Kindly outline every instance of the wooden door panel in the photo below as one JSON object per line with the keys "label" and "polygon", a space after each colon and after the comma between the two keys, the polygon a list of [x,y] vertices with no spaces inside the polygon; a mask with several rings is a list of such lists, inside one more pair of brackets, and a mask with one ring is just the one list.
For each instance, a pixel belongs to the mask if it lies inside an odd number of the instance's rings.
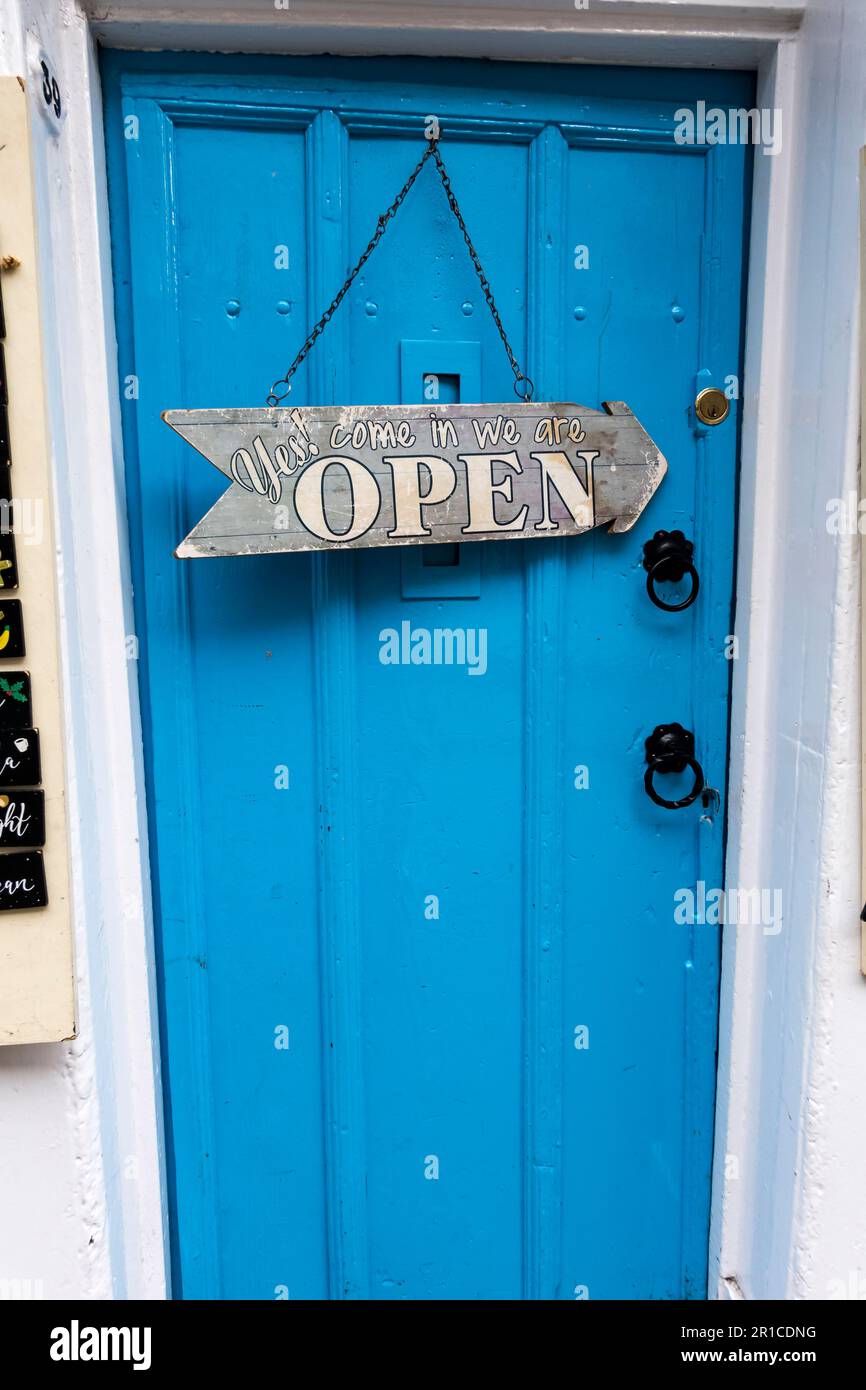
{"label": "wooden door panel", "polygon": [[[743,148],[690,149],[674,142],[674,111],[699,97],[748,105],[751,81],[741,76],[490,65],[106,54],[104,65],[121,378],[133,371],[138,393],[123,401],[167,1090],[176,1291],[188,1297],[451,1299],[704,1296],[718,981],[719,931],[674,922],[677,887],[721,881],[733,568],[737,408],[724,428],[697,430],[690,410],[699,371],[719,381],[739,373],[747,157]],[[465,577],[416,562],[410,575],[399,550],[178,562],[172,550],[225,484],[159,420],[166,407],[259,404],[358,255],[421,151],[427,113],[439,115],[447,167],[515,351],[547,400],[626,399],[668,458],[671,471],[634,533],[464,547]],[[426,170],[293,385],[296,402],[398,402],[437,372],[448,398],[509,399],[512,372],[438,181]],[[658,810],[643,793],[643,741],[656,724],[676,719],[694,729],[708,778],[723,798],[716,816]],[[682,615],[662,614],[647,599],[640,545],[660,526],[694,538],[701,577],[700,602]],[[484,632],[484,661],[383,663],[383,632]]]}

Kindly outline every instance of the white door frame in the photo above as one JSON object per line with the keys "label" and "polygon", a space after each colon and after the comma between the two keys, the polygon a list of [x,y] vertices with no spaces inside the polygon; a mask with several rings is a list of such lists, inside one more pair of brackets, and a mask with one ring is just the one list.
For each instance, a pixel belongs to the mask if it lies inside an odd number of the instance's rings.
{"label": "white door frame", "polygon": [[[70,761],[70,822],[88,830],[72,836],[82,1037],[70,1056],[75,1090],[87,1092],[75,1119],[85,1156],[84,1188],[104,1235],[91,1259],[91,1292],[122,1297],[163,1297],[167,1288],[166,1215],[155,981],[137,679],[128,639],[134,633],[117,383],[128,367],[116,362],[100,85],[94,45],[320,53],[401,53],[757,69],[759,106],[782,111],[782,152],[755,156],[743,408],[736,633],[742,653],[734,669],[727,872],[729,884],[783,888],[786,922],[776,938],[752,929],[725,932],[709,1297],[825,1296],[846,1239],[853,1269],[866,1246],[866,1216],[851,1210],[859,1176],[856,1041],[866,1047],[860,977],[856,970],[859,866],[856,724],[856,540],[819,535],[824,500],[856,486],[856,418],[850,403],[855,356],[856,227],[848,229],[847,157],[864,135],[857,101],[855,0],[591,0],[585,11],[570,0],[430,6],[425,0],[292,0],[287,11],[258,0],[98,0],[0,0],[0,61],[21,72],[38,44],[50,55],[66,98],[66,123],[37,142],[56,478]],[[826,1177],[831,1153],[843,1188],[828,1202]]]}

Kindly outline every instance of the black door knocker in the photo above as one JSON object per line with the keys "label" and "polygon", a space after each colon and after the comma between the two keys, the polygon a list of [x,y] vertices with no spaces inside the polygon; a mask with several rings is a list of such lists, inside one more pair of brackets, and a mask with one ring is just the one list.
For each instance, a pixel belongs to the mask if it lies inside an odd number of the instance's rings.
{"label": "black door knocker", "polygon": [[[705,784],[703,771],[695,756],[695,742],[693,733],[677,723],[657,726],[645,741],[647,769],[644,780],[645,791],[655,804],[668,809],[679,809],[689,806],[701,795]],[[682,773],[688,766],[694,775],[694,783],[690,793],[676,800],[667,800],[660,796],[654,786],[654,774]]]}
{"label": "black door knocker", "polygon": [[[647,573],[647,591],[652,603],[665,612],[678,612],[687,609],[695,602],[699,589],[699,577],[693,561],[694,545],[680,530],[667,531],[659,530],[643,546],[643,565]],[[654,585],[659,582],[679,583],[687,573],[690,577],[691,585],[690,591],[684,600],[675,604],[665,602],[658,594]]]}

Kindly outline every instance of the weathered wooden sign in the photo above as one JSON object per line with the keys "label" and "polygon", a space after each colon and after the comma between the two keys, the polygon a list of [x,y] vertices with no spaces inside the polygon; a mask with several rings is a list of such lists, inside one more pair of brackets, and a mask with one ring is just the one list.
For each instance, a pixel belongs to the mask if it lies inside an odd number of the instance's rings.
{"label": "weathered wooden sign", "polygon": [[666,460],[624,402],[612,402],[601,413],[572,403],[466,405],[360,406],[166,411],[163,419],[232,481],[229,488],[175,551],[180,558],[575,535],[607,523],[615,533],[631,529],[667,472]]}

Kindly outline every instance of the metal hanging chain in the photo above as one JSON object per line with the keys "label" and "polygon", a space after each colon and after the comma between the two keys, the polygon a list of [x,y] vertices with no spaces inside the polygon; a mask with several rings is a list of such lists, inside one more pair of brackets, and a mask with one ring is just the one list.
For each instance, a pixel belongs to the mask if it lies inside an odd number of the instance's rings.
{"label": "metal hanging chain", "polygon": [[292,378],[329,322],[384,234],[388,224],[403,202],[428,159],[434,159],[450,208],[458,223],[515,377],[514,385],[515,395],[528,402],[532,400],[534,389],[532,381],[520,368],[506,334],[487,278],[461,212],[443,161],[438,149],[438,140],[431,139],[427,149],[409,176],[403,187],[385,213],[378,218],[376,229],[369,243],[339,291],[310,333],[284,376],[274,382],[267,397],[267,406],[275,407],[290,394]]}

